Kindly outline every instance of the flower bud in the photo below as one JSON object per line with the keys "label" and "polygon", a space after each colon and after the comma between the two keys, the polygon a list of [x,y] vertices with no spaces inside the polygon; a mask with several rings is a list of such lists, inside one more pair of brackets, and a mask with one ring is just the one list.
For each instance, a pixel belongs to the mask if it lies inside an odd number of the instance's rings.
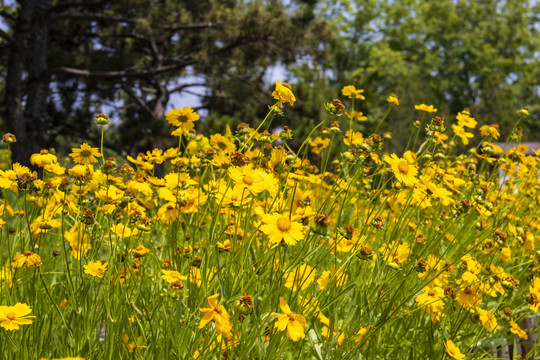
{"label": "flower bud", "polygon": [[14,134],[8,133],[7,133],[2,136],[2,138],[4,143],[14,143],[16,142],[16,138]]}
{"label": "flower bud", "polygon": [[183,282],[179,281],[178,281],[171,283],[167,293],[168,296],[173,299],[178,300],[182,299],[184,296],[184,286]]}
{"label": "flower bud", "polygon": [[529,115],[528,107],[523,107],[517,112],[519,116],[524,117],[530,116]]}
{"label": "flower bud", "polygon": [[285,141],[293,139],[292,138],[292,131],[286,126],[284,126],[282,130],[281,130],[279,134],[280,138],[281,139]]}
{"label": "flower bud", "polygon": [[361,260],[369,260],[373,259],[374,254],[372,249],[368,247],[364,246],[357,251],[356,256]]}
{"label": "flower bud", "polygon": [[109,120],[107,115],[103,113],[102,113],[95,116],[96,118],[96,123],[99,125],[103,126],[109,124]]}
{"label": "flower bud", "polygon": [[234,306],[239,312],[240,314],[244,315],[248,315],[252,313],[254,307],[253,298],[245,292],[244,292],[242,296],[238,299]]}

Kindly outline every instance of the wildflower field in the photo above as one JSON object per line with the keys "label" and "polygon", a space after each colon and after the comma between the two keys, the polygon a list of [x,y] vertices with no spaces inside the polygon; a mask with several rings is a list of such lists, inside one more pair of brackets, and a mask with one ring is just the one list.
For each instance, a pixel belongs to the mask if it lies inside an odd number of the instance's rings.
{"label": "wildflower field", "polygon": [[[530,338],[539,328],[520,328],[523,319],[533,317],[540,307],[539,202],[539,153],[527,155],[528,149],[520,144],[519,121],[528,115],[526,107],[516,112],[516,124],[503,148],[493,143],[500,138],[499,127],[463,111],[445,119],[438,115],[434,105],[417,104],[407,150],[399,154],[388,151],[393,135],[376,133],[399,100],[391,94],[385,118],[368,120],[360,111],[364,93],[352,85],[344,87],[339,99],[326,104],[327,115],[296,150],[288,146],[295,132],[286,126],[273,134],[272,119],[294,111],[295,95],[288,84],[277,82],[266,119],[205,137],[196,133],[199,115],[188,107],[172,110],[165,116],[179,142],[176,148],[154,150],[125,159],[104,157],[102,144],[83,144],[71,151],[72,164],[62,163],[47,149],[29,159],[41,174],[15,162],[1,172],[0,359],[417,359],[493,359],[495,350],[504,344],[525,344],[531,352],[521,355],[522,347],[513,346],[514,358],[539,358],[540,346]],[[372,135],[358,132],[359,121],[373,121],[377,128]],[[99,114],[95,121],[106,132],[107,115]],[[15,142],[17,134],[5,134],[4,143]]]}

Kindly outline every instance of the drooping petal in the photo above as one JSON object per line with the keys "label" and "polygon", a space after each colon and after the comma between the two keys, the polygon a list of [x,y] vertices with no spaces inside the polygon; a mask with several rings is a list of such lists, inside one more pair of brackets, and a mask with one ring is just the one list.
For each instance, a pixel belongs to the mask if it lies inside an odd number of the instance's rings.
{"label": "drooping petal", "polygon": [[[200,328],[202,328],[206,326],[209,322],[213,320],[214,316],[214,312],[211,310],[206,312],[200,322],[199,327]],[[201,309],[200,309],[201,311],[203,310]]]}
{"label": "drooping petal", "polygon": [[297,341],[304,338],[305,337],[304,330],[304,329],[301,323],[297,321],[289,321],[287,327],[287,334],[292,341]]}

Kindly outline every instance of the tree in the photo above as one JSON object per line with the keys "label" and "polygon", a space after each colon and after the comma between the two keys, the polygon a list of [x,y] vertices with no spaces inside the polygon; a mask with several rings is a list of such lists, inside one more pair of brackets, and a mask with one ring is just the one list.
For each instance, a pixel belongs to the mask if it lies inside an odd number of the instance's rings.
{"label": "tree", "polygon": [[[93,115],[106,103],[120,120],[119,130],[107,145],[119,152],[136,152],[141,149],[140,138],[156,145],[167,132],[163,117],[172,94],[180,93],[196,86],[205,86],[209,95],[203,106],[210,109],[220,109],[238,103],[246,105],[247,94],[257,94],[261,77],[267,67],[277,62],[290,63],[301,53],[313,51],[321,41],[316,32],[324,31],[324,24],[316,22],[313,16],[314,1],[279,2],[270,0],[249,2],[206,0],[176,2],[159,0],[103,0],[75,1],[21,0],[16,7],[4,6],[0,12],[10,30],[0,32],[2,43],[8,50],[0,62],[6,69],[6,122],[9,130],[17,135],[18,141],[14,148],[14,160],[26,164],[30,154],[50,145],[60,136],[72,136],[92,140],[91,128]],[[202,81],[185,82],[191,78]]]}
{"label": "tree", "polygon": [[[450,123],[458,112],[468,107],[481,124],[499,123],[503,136],[508,134],[517,118],[516,110],[529,105],[530,118],[523,124],[525,138],[533,139],[540,131],[539,91],[536,85],[540,69],[539,4],[523,0],[504,1],[494,0],[471,1],[459,0],[411,0],[390,2],[377,0],[343,1],[337,2],[339,6],[336,15],[336,2],[332,2],[322,15],[334,20],[337,36],[327,44],[327,59],[313,69],[318,73],[328,73],[327,82],[337,96],[342,86],[352,84],[365,89],[367,98],[361,109],[372,121],[365,128],[366,132],[372,131],[387,109],[386,98],[393,92],[400,98],[401,106],[393,109],[382,130],[388,130],[410,126],[410,120],[416,115],[411,105],[423,103],[434,104]],[[393,142],[403,149],[407,140],[408,131],[395,132]]]}

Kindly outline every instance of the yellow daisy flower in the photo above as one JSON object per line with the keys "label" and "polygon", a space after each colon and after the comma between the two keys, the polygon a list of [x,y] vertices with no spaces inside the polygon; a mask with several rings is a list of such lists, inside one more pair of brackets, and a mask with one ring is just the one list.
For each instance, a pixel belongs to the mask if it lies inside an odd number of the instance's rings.
{"label": "yellow daisy flower", "polygon": [[399,106],[399,101],[397,97],[393,94],[389,96],[387,100],[389,102],[387,103],[396,104],[394,105]]}
{"label": "yellow daisy flower", "polygon": [[92,276],[102,278],[103,276],[104,271],[106,271],[107,267],[106,263],[104,264],[103,265],[101,261],[97,261],[93,262],[88,262],[88,264],[84,266],[84,273],[88,274]]}
{"label": "yellow daisy flower", "polygon": [[330,143],[330,139],[323,139],[320,137],[317,137],[308,144],[312,147],[311,151],[316,154],[320,154],[324,149],[328,147]]}
{"label": "yellow daisy flower", "polygon": [[57,158],[54,154],[50,154],[48,150],[44,149],[43,148],[40,152],[35,154],[31,155],[30,160],[31,163],[38,166],[43,167],[47,165],[50,165],[57,162]]}
{"label": "yellow daisy flower", "polygon": [[293,245],[304,237],[302,224],[298,222],[289,220],[289,218],[277,213],[272,214],[263,214],[262,217],[263,224],[260,228],[262,232],[268,236],[271,243],[279,244],[282,240],[289,245]]}
{"label": "yellow daisy flower", "polygon": [[278,319],[274,326],[280,331],[287,330],[288,337],[294,341],[297,341],[304,338],[305,334],[304,332],[307,327],[306,320],[304,316],[297,314],[293,313],[284,298],[280,296],[280,307],[283,312],[282,314],[272,314],[271,317]]}
{"label": "yellow daisy flower", "polygon": [[460,349],[450,340],[445,341],[445,348],[447,355],[456,360],[461,360],[465,359],[465,355],[461,353]]}
{"label": "yellow daisy flower", "polygon": [[200,116],[190,107],[185,107],[181,109],[174,109],[170,111],[166,114],[166,119],[168,122],[170,124],[178,128],[171,134],[174,136],[179,136],[190,131],[194,128],[194,122],[199,120]]}
{"label": "yellow daisy flower", "polygon": [[528,336],[526,332],[520,328],[514,320],[510,320],[511,329],[509,330],[513,333],[517,335],[521,338],[527,340],[528,338]]}
{"label": "yellow daisy flower", "polygon": [[275,91],[272,93],[272,97],[277,100],[281,103],[288,103],[292,106],[296,100],[296,99],[291,89],[291,87],[288,83],[284,82],[285,83],[281,83],[278,81],[276,81]]}
{"label": "yellow daisy flower", "polygon": [[293,291],[300,289],[304,290],[314,281],[315,277],[315,269],[310,266],[306,264],[302,264],[296,268],[284,274],[285,281],[285,286]]}
{"label": "yellow daisy flower", "polygon": [[219,294],[215,294],[207,298],[210,308],[200,308],[199,310],[205,313],[202,318],[199,325],[199,329],[204,328],[209,322],[213,320],[217,331],[224,336],[228,337],[232,336],[231,329],[232,331],[232,327],[230,323],[230,318],[224,306],[222,305],[218,305],[218,300]]}
{"label": "yellow daisy flower", "polygon": [[175,271],[167,270],[162,270],[163,276],[162,274],[162,279],[163,279],[169,283],[175,283],[175,282],[187,280],[187,276],[182,276],[179,272]]}
{"label": "yellow daisy flower", "polygon": [[356,99],[365,100],[365,96],[361,94],[365,91],[362,89],[356,89],[355,86],[351,85],[346,85],[348,86],[343,87],[342,92],[343,96],[347,96],[351,99]]}
{"label": "yellow daisy flower", "polygon": [[456,135],[461,138],[462,142],[464,145],[468,145],[469,143],[469,139],[474,137],[474,135],[465,131],[464,127],[457,125],[452,125],[452,128],[455,134]]}
{"label": "yellow daisy flower", "polygon": [[81,165],[87,165],[91,163],[94,163],[98,161],[96,157],[100,157],[101,155],[98,148],[92,147],[86,143],[84,143],[78,148],[73,148],[70,155],[73,159],[73,161]]}
{"label": "yellow daisy flower", "polygon": [[18,268],[24,266],[29,267],[33,265],[37,266],[35,267],[41,266],[42,262],[42,261],[39,255],[31,252],[30,251],[26,251],[22,253],[15,256],[11,265],[16,268]]}
{"label": "yellow daisy flower", "polygon": [[436,112],[439,110],[433,107],[435,106],[431,105],[421,104],[419,105],[414,105],[415,109],[418,110],[431,113]]}
{"label": "yellow daisy flower", "polygon": [[408,160],[398,158],[396,154],[393,154],[389,157],[385,155],[384,159],[386,163],[390,164],[392,170],[397,180],[406,185],[407,186],[413,186],[419,181],[416,177],[418,172],[417,168],[413,165],[409,164]]}
{"label": "yellow daisy flower", "polygon": [[27,315],[32,311],[30,307],[26,304],[21,303],[17,303],[13,306],[0,306],[0,326],[8,330],[18,330],[20,325],[27,325],[32,324],[33,320],[29,319],[35,317]]}

